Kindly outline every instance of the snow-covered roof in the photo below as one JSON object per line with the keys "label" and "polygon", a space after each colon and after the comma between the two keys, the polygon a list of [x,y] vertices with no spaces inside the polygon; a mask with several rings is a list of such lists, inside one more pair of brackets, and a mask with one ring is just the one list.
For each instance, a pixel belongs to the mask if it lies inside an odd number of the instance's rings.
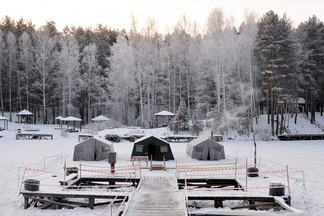
{"label": "snow-covered roof", "polygon": [[305,104],[305,99],[301,97],[298,97],[298,104]]}
{"label": "snow-covered roof", "polygon": [[19,115],[32,115],[34,114],[29,111],[25,109],[16,114]]}
{"label": "snow-covered roof", "polygon": [[60,119],[63,121],[82,121],[82,119],[71,116],[68,117]]}
{"label": "snow-covered roof", "polygon": [[145,136],[135,140],[134,144],[138,142],[142,141],[151,137],[153,137],[162,141],[168,144],[169,144],[167,141],[160,138],[156,136],[149,134],[147,135],[145,135]]}
{"label": "snow-covered roof", "polygon": [[175,114],[168,111],[164,111],[166,110],[162,111],[158,113],[155,114],[155,116],[174,116]]}
{"label": "snow-covered roof", "polygon": [[7,120],[9,119],[3,116],[0,116],[0,120]]}
{"label": "snow-covered roof", "polygon": [[64,118],[61,116],[59,116],[54,119],[58,120],[62,120]]}
{"label": "snow-covered roof", "polygon": [[92,121],[109,121],[110,119],[102,115],[100,115],[92,119]]}

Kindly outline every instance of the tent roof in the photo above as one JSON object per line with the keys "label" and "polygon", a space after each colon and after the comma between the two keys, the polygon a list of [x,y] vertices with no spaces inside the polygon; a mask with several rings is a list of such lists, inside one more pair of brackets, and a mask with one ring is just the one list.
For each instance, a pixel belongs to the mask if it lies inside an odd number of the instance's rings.
{"label": "tent roof", "polygon": [[71,116],[68,117],[60,119],[63,121],[82,121],[82,119]]}
{"label": "tent roof", "polygon": [[[102,136],[95,135],[95,136],[88,139],[89,140],[90,139],[94,139],[106,144],[114,146],[113,145],[113,143],[112,142],[101,137]],[[80,142],[81,143],[85,142],[87,140]]]}
{"label": "tent roof", "polygon": [[0,120],[7,120],[9,119],[3,116],[0,116]]}
{"label": "tent roof", "polygon": [[29,111],[25,109],[16,114],[19,115],[32,115],[34,114]]}
{"label": "tent roof", "polygon": [[162,139],[161,139],[158,137],[151,135],[145,135],[145,136],[138,139],[134,142],[134,144],[142,141],[147,139],[151,137],[153,137],[167,144],[170,144],[168,142]]}
{"label": "tent roof", "polygon": [[61,116],[59,116],[54,119],[58,120],[62,120],[64,118]]}
{"label": "tent roof", "polygon": [[102,115],[100,115],[92,119],[92,121],[109,121],[110,119]]}
{"label": "tent roof", "polygon": [[155,116],[174,116],[175,114],[168,111],[163,111],[156,113]]}
{"label": "tent roof", "polygon": [[206,142],[215,144],[222,145],[216,142],[217,141],[212,140],[208,137],[200,137],[196,139],[193,139],[190,143],[189,141],[188,145],[195,146],[204,142]]}

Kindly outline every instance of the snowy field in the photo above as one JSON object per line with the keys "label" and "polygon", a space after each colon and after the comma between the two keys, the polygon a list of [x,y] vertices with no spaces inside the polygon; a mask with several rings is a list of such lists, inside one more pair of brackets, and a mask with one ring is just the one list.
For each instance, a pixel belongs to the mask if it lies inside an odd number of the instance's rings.
{"label": "snowy field", "polygon": [[[106,206],[97,207],[93,210],[86,208],[79,208],[71,210],[40,210],[35,208],[23,209],[23,197],[18,195],[20,187],[18,180],[18,171],[20,167],[25,168],[44,169],[44,159],[45,161],[46,170],[54,170],[63,168],[62,158],[54,155],[67,155],[67,165],[72,167],[79,164],[72,161],[74,145],[78,143],[77,138],[78,133],[65,134],[61,134],[60,130],[53,129],[58,125],[33,125],[29,126],[10,123],[8,131],[1,131],[0,136],[4,136],[0,140],[0,192],[1,196],[0,203],[0,215],[31,215],[35,216],[42,215],[48,216],[57,215],[103,215]],[[297,170],[305,172],[305,189],[303,186],[303,176],[300,172],[291,175],[291,185],[292,207],[303,210],[306,216],[324,216],[324,210],[324,141],[258,141],[258,166],[261,170],[284,170],[287,163],[290,171]],[[234,162],[237,157],[243,164],[247,157],[249,162],[252,163],[254,150],[252,141],[226,141],[222,143],[225,148],[226,160],[223,162]],[[15,130],[19,128],[23,130],[28,127],[41,129],[38,133],[50,133],[54,134],[54,140],[15,140]],[[127,141],[113,144],[117,155],[117,165],[130,163],[129,160],[133,144]],[[202,163],[202,162],[190,159],[186,154],[186,143],[171,143],[171,147],[176,161],[180,164],[187,163]],[[110,132],[117,132],[121,134],[134,133],[149,133],[160,136],[164,136],[170,133],[165,129],[152,130],[126,129],[120,129]],[[25,177],[32,177],[35,173],[27,173]],[[98,134],[104,135],[110,131],[104,131]],[[98,164],[105,164],[108,162],[91,162]],[[285,176],[279,176],[285,182]],[[22,168],[19,176],[22,176]],[[82,134],[87,132],[82,130]],[[259,195],[268,195],[263,193]]]}

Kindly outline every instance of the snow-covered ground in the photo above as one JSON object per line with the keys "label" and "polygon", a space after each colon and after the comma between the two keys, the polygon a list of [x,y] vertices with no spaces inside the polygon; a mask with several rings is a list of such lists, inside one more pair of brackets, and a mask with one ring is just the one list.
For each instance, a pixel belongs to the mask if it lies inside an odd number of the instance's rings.
{"label": "snow-covered ground", "polygon": [[[71,210],[66,209],[60,210],[40,210],[35,208],[23,209],[23,197],[18,195],[20,188],[18,180],[19,167],[25,167],[37,169],[43,169],[45,160],[46,170],[54,170],[61,169],[63,165],[63,161],[61,155],[67,156],[67,166],[75,166],[80,164],[72,161],[74,145],[78,143],[77,138],[78,133],[61,134],[61,131],[54,129],[58,125],[21,125],[13,123],[9,123],[9,131],[0,131],[0,149],[0,192],[1,196],[0,201],[0,215],[46,215],[50,216],[55,215],[102,215],[105,210],[105,206],[97,207],[93,210],[86,208],[79,208]],[[320,216],[324,215],[324,184],[322,183],[324,178],[324,141],[257,141],[258,163],[259,170],[282,170],[288,165],[290,171],[292,172],[290,181],[291,185],[292,207],[303,210],[306,216]],[[246,158],[252,163],[254,149],[252,141],[225,141],[223,144],[225,148],[226,159],[222,162],[234,162],[237,156],[241,163],[245,163]],[[34,133],[50,133],[54,134],[54,140],[15,140],[16,129],[20,128],[23,132],[27,127],[40,129],[40,131]],[[130,141],[126,141],[114,144],[117,155],[117,165],[128,164],[133,145]],[[178,164],[194,163],[197,164],[206,162],[190,159],[186,154],[186,143],[171,143],[171,147],[175,158]],[[134,128],[130,129],[116,129],[112,131],[99,132],[99,136],[108,133],[118,133],[122,135],[134,133],[140,133],[153,134],[159,136],[164,136],[170,133],[165,128],[153,130],[144,130]],[[106,160],[101,162],[91,162],[91,164],[101,165],[107,164]],[[293,171],[305,171],[305,189],[303,186],[303,176],[302,172],[294,172]],[[278,177],[284,182],[286,182],[285,174],[281,173]],[[26,177],[32,177],[38,173],[26,172]],[[256,193],[264,195],[264,190],[259,192],[256,189]],[[172,167],[175,162],[173,161],[168,163]],[[315,132],[315,127],[308,129]],[[20,169],[20,176],[21,178],[23,169]],[[297,131],[303,132],[302,128]],[[270,180],[264,178],[265,182]],[[86,133],[85,130],[80,133]]]}

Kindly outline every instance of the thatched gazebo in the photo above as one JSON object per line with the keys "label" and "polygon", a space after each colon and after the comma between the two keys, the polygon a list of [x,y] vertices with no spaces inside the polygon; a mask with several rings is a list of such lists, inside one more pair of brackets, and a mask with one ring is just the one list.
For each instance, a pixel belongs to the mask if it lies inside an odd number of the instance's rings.
{"label": "thatched gazebo", "polygon": [[25,109],[23,110],[18,113],[17,112],[18,119],[18,123],[22,123],[23,121],[24,119],[27,124],[28,124],[32,122],[33,113],[32,113],[29,111]]}

